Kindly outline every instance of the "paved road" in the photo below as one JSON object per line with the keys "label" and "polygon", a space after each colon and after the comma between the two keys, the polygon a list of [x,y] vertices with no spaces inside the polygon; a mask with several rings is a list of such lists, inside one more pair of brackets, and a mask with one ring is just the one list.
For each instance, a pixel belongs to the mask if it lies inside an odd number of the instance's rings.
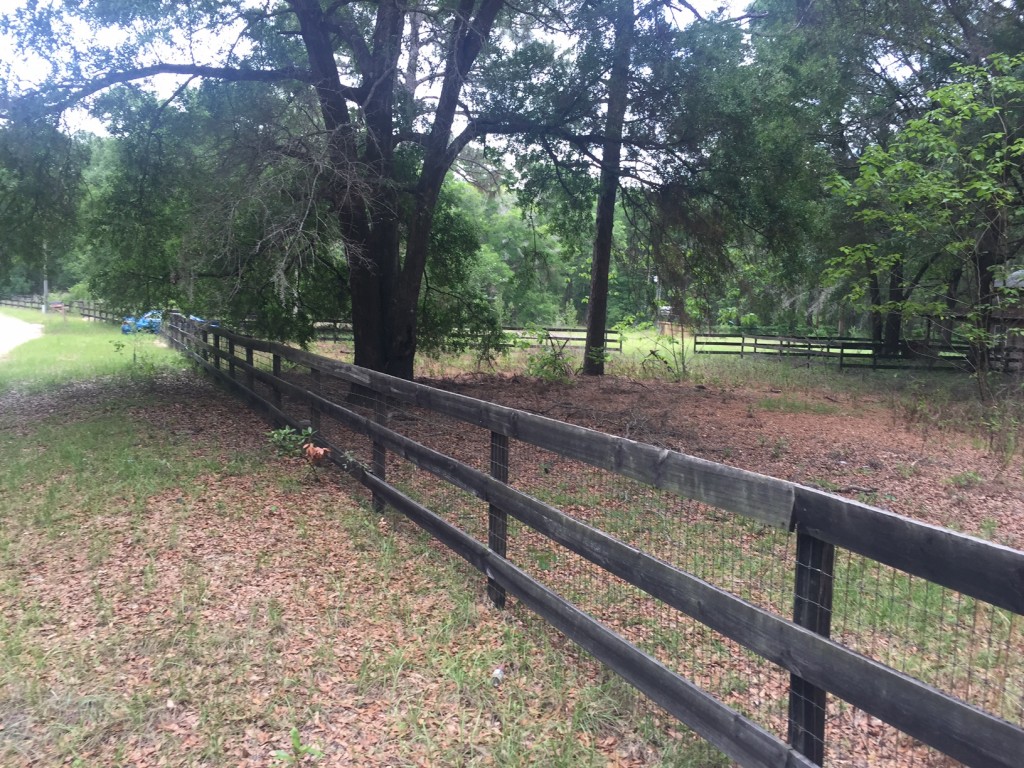
{"label": "paved road", "polygon": [[17,346],[21,344],[41,336],[43,332],[43,326],[38,324],[32,324],[0,314],[0,358]]}

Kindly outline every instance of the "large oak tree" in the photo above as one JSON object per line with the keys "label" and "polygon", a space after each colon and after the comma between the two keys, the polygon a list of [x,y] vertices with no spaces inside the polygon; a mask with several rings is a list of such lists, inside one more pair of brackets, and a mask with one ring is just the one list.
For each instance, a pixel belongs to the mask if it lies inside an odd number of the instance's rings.
{"label": "large oak tree", "polygon": [[[294,0],[259,2],[216,0],[183,4],[108,2],[33,4],[3,18],[4,29],[15,36],[28,55],[42,54],[52,65],[42,84],[5,83],[5,113],[15,102],[25,110],[52,113],[86,101],[114,86],[175,76],[178,96],[187,91],[190,78],[254,83],[315,107],[303,140],[276,148],[317,165],[315,196],[334,216],[347,262],[357,364],[411,378],[417,343],[417,311],[438,201],[446,175],[464,147],[488,134],[544,130],[560,120],[556,115],[525,121],[517,105],[528,99],[527,92],[554,74],[554,46],[537,42],[532,30],[551,21],[552,10],[543,4],[506,5],[502,0],[464,0],[430,3]],[[469,86],[481,68],[488,73],[487,98]],[[507,95],[495,95],[496,83]]]}

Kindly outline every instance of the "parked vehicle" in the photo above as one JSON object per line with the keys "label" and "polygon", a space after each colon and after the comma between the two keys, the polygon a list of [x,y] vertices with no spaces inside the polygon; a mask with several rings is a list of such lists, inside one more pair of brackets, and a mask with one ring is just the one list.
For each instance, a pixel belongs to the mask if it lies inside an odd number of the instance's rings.
{"label": "parked vehicle", "polygon": [[123,320],[120,331],[124,334],[128,334],[140,332],[159,333],[162,325],[162,313],[158,310],[150,310],[138,318],[131,316],[126,316]]}

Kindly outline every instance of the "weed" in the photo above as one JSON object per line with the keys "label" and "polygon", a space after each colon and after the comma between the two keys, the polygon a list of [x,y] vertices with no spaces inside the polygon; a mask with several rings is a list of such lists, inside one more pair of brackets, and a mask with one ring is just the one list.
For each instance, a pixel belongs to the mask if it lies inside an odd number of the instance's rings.
{"label": "weed", "polygon": [[822,490],[833,493],[838,491],[841,486],[834,482],[825,478],[817,477],[808,478],[808,485],[819,488]]}
{"label": "weed", "polygon": [[969,470],[953,475],[945,481],[957,488],[964,489],[972,488],[980,485],[985,481],[979,473]]}
{"label": "weed", "polygon": [[576,373],[575,361],[567,351],[568,340],[561,341],[553,339],[544,331],[539,331],[537,337],[542,349],[526,358],[526,374],[554,383],[568,383]]}
{"label": "weed", "polygon": [[270,441],[275,450],[283,457],[298,458],[302,456],[305,446],[311,442],[314,433],[312,427],[306,427],[301,432],[290,426],[272,430],[267,433]]}
{"label": "weed", "polygon": [[1019,402],[1007,398],[994,404],[982,420],[987,434],[988,447],[991,452],[999,455],[1004,465],[1008,465],[1017,452],[1021,435],[1021,429],[1024,424],[1024,415]]}
{"label": "weed", "polygon": [[772,446],[770,455],[772,459],[776,460],[780,459],[788,453],[789,449],[789,443],[785,438],[779,437],[774,442]]}
{"label": "weed", "polygon": [[920,473],[920,468],[915,462],[910,464],[901,464],[897,465],[896,469],[899,475],[904,479],[908,479],[917,475]]}
{"label": "weed", "polygon": [[871,490],[867,490],[856,493],[857,500],[866,505],[876,505],[878,502],[878,495],[877,491]]}
{"label": "weed", "polygon": [[687,356],[685,339],[681,329],[678,337],[674,334],[657,336],[654,347],[648,353],[640,367],[647,372],[654,370],[668,376],[669,380],[680,381],[687,377]]}
{"label": "weed", "polygon": [[286,750],[273,750],[272,756],[276,764],[286,766],[296,766],[302,764],[308,756],[314,760],[323,756],[323,751],[316,746],[304,744],[297,726],[290,729],[290,748]]}

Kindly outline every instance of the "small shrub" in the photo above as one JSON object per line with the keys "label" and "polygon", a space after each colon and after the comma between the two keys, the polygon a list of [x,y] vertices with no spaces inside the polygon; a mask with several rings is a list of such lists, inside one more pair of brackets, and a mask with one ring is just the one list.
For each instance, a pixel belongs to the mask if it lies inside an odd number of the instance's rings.
{"label": "small shrub", "polygon": [[273,430],[267,433],[271,443],[279,455],[287,457],[302,457],[306,444],[312,441],[313,431],[311,427],[304,428],[301,432],[289,426]]}
{"label": "small shrub", "polygon": [[551,339],[544,331],[538,333],[538,340],[544,345],[540,351],[533,354],[528,357],[526,366],[527,374],[550,382],[567,383],[575,374],[575,368],[572,360],[566,350],[567,342],[558,342]]}

